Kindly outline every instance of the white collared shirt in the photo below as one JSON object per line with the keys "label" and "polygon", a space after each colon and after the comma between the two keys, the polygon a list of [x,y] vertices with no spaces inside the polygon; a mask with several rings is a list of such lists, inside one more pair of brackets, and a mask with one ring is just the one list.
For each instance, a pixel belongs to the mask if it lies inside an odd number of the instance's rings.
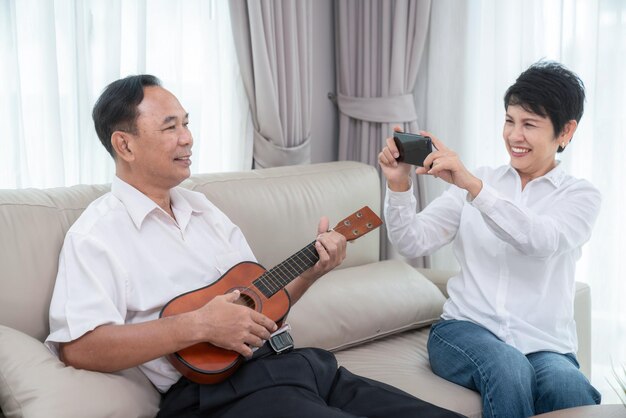
{"label": "white collared shirt", "polygon": [[[212,284],[235,264],[242,261],[255,261],[255,257],[240,230],[215,206],[202,194],[177,187],[170,191],[172,209],[175,215],[176,221],[145,195],[115,176],[110,192],[91,203],[67,233],[60,256],[59,269],[50,308],[50,333],[45,344],[58,355],[58,342],[70,342],[103,324],[131,324],[157,319],[161,309],[168,301],[182,293]],[[142,364],[140,368],[160,391],[166,391],[181,376],[164,357]]]}
{"label": "white collared shirt", "polygon": [[542,350],[574,354],[577,350],[577,339],[573,311],[575,291],[575,264],[581,255],[581,247],[589,238],[600,208],[601,198],[599,191],[587,181],[569,176],[559,165],[544,176],[533,180],[522,190],[520,177],[515,169],[508,165],[494,169],[481,167],[475,175],[483,181],[482,191],[471,202],[465,190],[452,186],[417,215],[413,191],[394,192],[387,188],[384,211],[389,239],[401,254],[407,257],[427,255],[451,242],[461,271],[448,282],[449,297],[444,306],[443,319],[467,320],[481,325],[525,354]]}

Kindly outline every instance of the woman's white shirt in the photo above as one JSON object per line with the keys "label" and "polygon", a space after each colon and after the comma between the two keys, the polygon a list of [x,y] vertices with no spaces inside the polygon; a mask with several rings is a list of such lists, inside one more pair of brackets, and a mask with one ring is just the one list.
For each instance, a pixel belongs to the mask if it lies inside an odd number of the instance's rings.
{"label": "woman's white shirt", "polygon": [[559,164],[547,174],[529,182],[523,190],[518,172],[509,165],[494,168],[481,168],[474,174],[484,182],[481,192],[472,201],[465,190],[452,186],[420,212],[416,214],[416,202],[412,189],[405,192],[394,192],[387,188],[384,213],[389,239],[399,252],[406,257],[427,256],[451,241],[461,271],[448,282],[449,297],[444,306],[443,319],[467,320],[481,325],[525,354],[544,350],[566,353],[577,351],[577,339],[573,311],[575,284],[575,265],[581,254],[581,247],[589,238],[600,208],[601,196],[598,190],[587,181],[569,176]]}

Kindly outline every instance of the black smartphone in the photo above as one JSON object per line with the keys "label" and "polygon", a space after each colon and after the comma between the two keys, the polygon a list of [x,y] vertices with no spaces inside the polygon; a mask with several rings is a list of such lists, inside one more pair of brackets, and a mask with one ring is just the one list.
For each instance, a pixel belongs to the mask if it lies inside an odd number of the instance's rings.
{"label": "black smartphone", "polygon": [[433,150],[432,145],[432,141],[430,137],[415,134],[399,132],[394,132],[394,141],[399,153],[399,157],[395,160],[418,166],[423,166],[424,160]]}

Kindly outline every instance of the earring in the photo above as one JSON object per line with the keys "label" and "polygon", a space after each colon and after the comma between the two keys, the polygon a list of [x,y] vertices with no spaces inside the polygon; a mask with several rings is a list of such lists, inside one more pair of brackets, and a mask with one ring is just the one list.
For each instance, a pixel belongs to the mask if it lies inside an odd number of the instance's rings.
{"label": "earring", "polygon": [[565,142],[561,142],[560,146],[561,146],[562,149],[565,149]]}

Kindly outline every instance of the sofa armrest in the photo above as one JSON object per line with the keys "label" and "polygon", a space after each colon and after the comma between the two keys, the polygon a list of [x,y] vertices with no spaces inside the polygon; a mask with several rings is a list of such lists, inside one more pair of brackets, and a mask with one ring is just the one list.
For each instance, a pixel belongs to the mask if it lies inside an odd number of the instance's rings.
{"label": "sofa armrest", "polygon": [[[591,304],[590,287],[586,283],[576,282],[576,287],[574,305],[574,318],[576,323],[576,327],[578,340],[578,352],[576,353],[581,372],[588,378],[590,378],[591,372]],[[422,268],[415,268],[421,273],[435,284],[439,288],[446,298],[448,297],[446,286],[448,280],[457,272],[453,270],[445,270]]]}

